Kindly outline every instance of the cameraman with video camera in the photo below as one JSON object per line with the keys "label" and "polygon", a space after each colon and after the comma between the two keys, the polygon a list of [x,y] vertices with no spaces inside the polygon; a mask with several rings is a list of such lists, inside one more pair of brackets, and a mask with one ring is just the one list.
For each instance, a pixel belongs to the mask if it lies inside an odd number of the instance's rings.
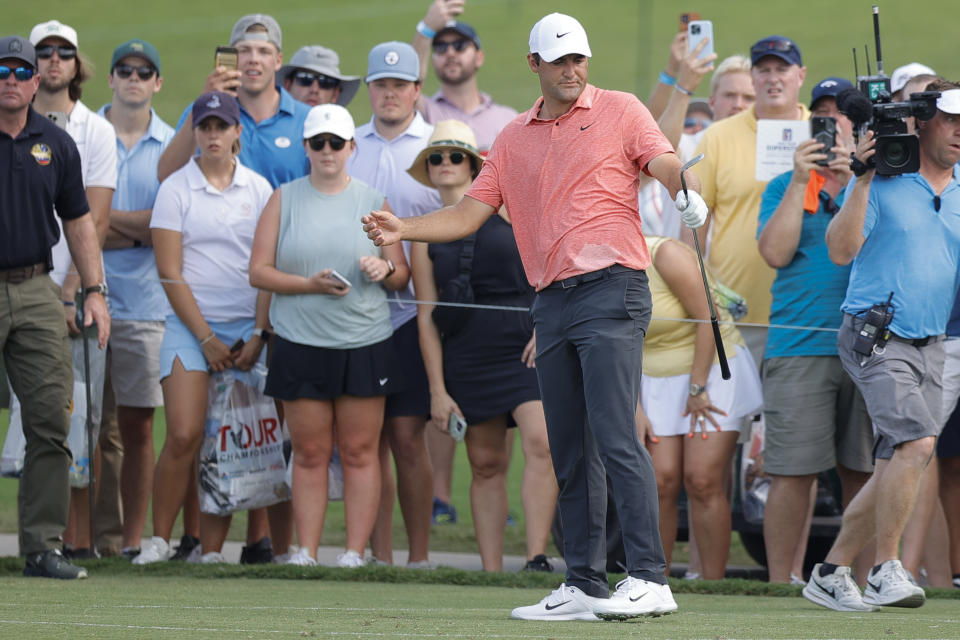
{"label": "cameraman with video camera", "polygon": [[[941,424],[942,371],[944,359],[943,336],[957,289],[960,260],[960,188],[956,166],[960,158],[960,85],[939,80],[927,86],[928,91],[940,91],[933,112],[921,114],[922,101],[911,98],[909,106],[917,113],[919,172],[878,176],[875,167],[875,132],[863,134],[853,164],[858,177],[848,187],[844,204],[827,229],[826,238],[831,260],[841,265],[853,262],[838,342],[840,359],[864,397],[875,431],[875,473],[844,512],[842,528],[824,563],[816,565],[802,594],[811,602],[842,611],[874,611],[877,605],[920,607],[926,596],[898,560],[898,541],[916,500],[919,480],[932,455]],[[875,565],[868,574],[866,588],[862,596],[849,570],[853,558],[875,535],[877,544]],[[873,104],[873,121],[880,119],[887,105]]]}

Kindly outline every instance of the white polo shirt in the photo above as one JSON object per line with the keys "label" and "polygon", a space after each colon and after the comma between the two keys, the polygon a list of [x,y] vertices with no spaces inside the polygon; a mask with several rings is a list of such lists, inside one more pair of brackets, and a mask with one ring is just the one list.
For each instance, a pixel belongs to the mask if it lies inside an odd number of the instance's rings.
{"label": "white polo shirt", "polygon": [[[77,145],[81,160],[81,170],[84,187],[103,187],[116,190],[118,177],[115,130],[107,120],[93,112],[78,100],[67,118],[65,129]],[[62,226],[61,219],[57,217],[57,221],[60,226],[60,241],[52,248],[53,260],[53,271],[50,275],[58,285],[62,285],[71,263],[71,258]]]}
{"label": "white polo shirt", "polygon": [[258,219],[273,190],[265,178],[237,162],[232,182],[222,192],[210,185],[197,164],[194,157],[186,165],[172,174],[159,186],[149,227],[176,231],[182,235],[182,276],[189,286],[203,316],[209,322],[224,322],[255,317],[257,291],[249,284],[249,265],[252,243]]}
{"label": "white polo shirt", "polygon": [[[392,140],[387,140],[378,133],[373,120],[357,128],[355,135],[357,149],[348,162],[347,170],[350,175],[359,179],[384,194],[391,208],[398,217],[408,217],[422,215],[440,208],[443,204],[436,190],[423,185],[410,176],[407,172],[418,154],[426,146],[433,131],[433,127],[417,112],[412,122],[404,132]],[[405,290],[391,293],[391,323],[395,329],[416,316],[416,304],[403,304],[403,301],[415,300],[411,281]],[[409,263],[410,258],[409,243],[404,241],[403,246]]]}

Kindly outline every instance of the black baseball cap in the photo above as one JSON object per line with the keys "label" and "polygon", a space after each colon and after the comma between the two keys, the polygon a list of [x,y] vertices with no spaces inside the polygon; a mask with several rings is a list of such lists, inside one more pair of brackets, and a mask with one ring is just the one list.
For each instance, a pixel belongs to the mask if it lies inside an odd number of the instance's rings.
{"label": "black baseball cap", "polygon": [[34,46],[25,38],[18,36],[7,36],[0,39],[0,59],[18,59],[29,65],[34,69],[37,69],[36,56]]}
{"label": "black baseball cap", "polygon": [[751,65],[756,65],[758,61],[764,57],[772,55],[777,57],[790,64],[795,64],[802,67],[802,58],[800,50],[792,40],[783,36],[773,35],[764,38],[756,42],[751,48]]}
{"label": "black baseball cap", "polygon": [[219,91],[211,91],[200,95],[195,101],[192,108],[192,123],[195,128],[205,119],[212,116],[218,117],[229,125],[235,125],[240,123],[240,113],[238,103],[232,95]]}
{"label": "black baseball cap", "polygon": [[481,49],[481,43],[474,28],[470,25],[463,22],[456,21],[446,25],[435,34],[433,41],[435,42],[440,35],[453,31],[461,35],[474,43],[477,49]]}
{"label": "black baseball cap", "polygon": [[820,81],[812,90],[810,106],[812,110],[819,99],[826,97],[831,97],[835,98],[842,90],[854,88],[852,83],[847,79],[839,77],[829,77]]}

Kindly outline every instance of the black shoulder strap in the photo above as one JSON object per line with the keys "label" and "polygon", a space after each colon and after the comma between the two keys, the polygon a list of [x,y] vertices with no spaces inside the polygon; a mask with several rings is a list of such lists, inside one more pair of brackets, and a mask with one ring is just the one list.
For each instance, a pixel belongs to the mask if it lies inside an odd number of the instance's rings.
{"label": "black shoulder strap", "polygon": [[476,240],[476,233],[473,233],[463,239],[459,262],[459,276],[465,276],[468,280],[471,273]]}

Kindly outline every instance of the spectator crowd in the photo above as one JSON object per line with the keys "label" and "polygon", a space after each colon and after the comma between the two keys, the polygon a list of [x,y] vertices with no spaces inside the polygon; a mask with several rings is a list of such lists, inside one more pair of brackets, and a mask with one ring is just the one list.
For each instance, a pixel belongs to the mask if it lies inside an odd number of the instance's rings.
{"label": "spectator crowd", "polygon": [[[590,267],[566,272],[552,253],[542,271],[529,268],[525,207],[551,207],[559,191],[534,204],[518,196],[507,170],[532,152],[518,143],[538,123],[557,121],[605,113],[609,93],[586,84],[587,35],[575,19],[551,13],[531,33],[529,63],[545,95],[523,115],[479,89],[493,82],[478,32],[461,18],[464,0],[433,0],[410,40],[372,45],[364,75],[343,74],[337,51],[309,43],[285,59],[280,24],[266,13],[242,16],[230,32],[229,46],[172,127],[150,105],[164,84],[161,51],[140,37],[117,44],[108,66],[112,100],[94,111],[80,100],[90,73],[77,30],[54,19],[0,40],[0,313],[0,346],[26,440],[19,501],[20,547],[26,574],[69,579],[88,575],[73,559],[120,555],[139,565],[176,560],[220,564],[231,516],[201,509],[198,463],[215,389],[229,370],[247,375],[283,434],[287,494],[249,511],[242,562],[315,565],[333,481],[341,471],[347,541],[338,565],[393,564],[392,507],[399,501],[412,569],[430,569],[430,528],[458,521],[451,490],[456,445],[464,441],[471,474],[470,505],[483,570],[502,571],[504,531],[512,519],[506,479],[517,433],[524,458],[521,491],[528,571],[553,571],[547,546],[558,503],[566,536],[584,536],[597,512],[595,479],[572,452],[585,448],[605,464],[628,545],[665,560],[652,573],[668,573],[686,495],[690,541],[689,578],[723,579],[729,554],[737,448],[762,438],[762,474],[770,480],[762,525],[770,581],[803,584],[806,598],[837,611],[923,604],[923,586],[960,587],[960,221],[960,87],[918,62],[899,67],[889,80],[893,101],[937,91],[934,117],[905,122],[919,140],[920,170],[893,177],[874,173],[875,136],[842,109],[854,85],[840,74],[808,80],[799,42],[774,34],[723,60],[681,30],[645,106],[632,98],[623,120],[649,124],[628,174],[604,164],[633,191],[625,211],[642,230],[647,315],[634,317],[643,347],[628,432],[639,451],[621,458],[592,422],[562,429],[556,396],[592,390],[593,377],[562,380],[558,331],[537,314],[568,312],[558,297],[636,265],[612,240],[570,258]],[[94,357],[105,358],[94,490],[69,486],[66,414],[70,396],[71,341],[89,341]],[[634,611],[590,607],[597,576],[577,568],[597,563],[565,543],[569,582],[539,605],[514,610],[514,618],[631,617]],[[813,137],[793,146],[790,170],[763,180],[758,138],[769,124],[806,125],[812,117],[832,119],[836,134],[831,148]],[[812,569],[804,564],[818,491],[828,476],[839,479],[844,522],[831,552]],[[464,200],[484,208],[470,230],[377,237],[434,211],[453,212]],[[865,352],[858,347],[875,306],[894,310]],[[542,155],[543,171],[563,175],[583,149]],[[569,28],[571,47],[546,50],[538,32],[553,26]],[[645,504],[660,510],[643,542],[632,523]],[[660,156],[693,163],[682,192]],[[154,409],[164,407],[167,437],[158,455],[153,448]],[[349,109],[365,85],[373,116],[357,124]],[[624,497],[639,480],[622,466],[648,466],[655,483]],[[431,65],[441,87],[432,97],[421,92]],[[714,336],[721,340],[733,375],[723,378]],[[667,587],[654,611],[655,616],[677,608]],[[707,210],[703,224],[690,221],[698,192]],[[627,574],[662,587],[664,580],[631,566]],[[590,515],[574,523],[572,506],[586,504]],[[558,609],[568,594],[585,609]],[[173,526],[182,512],[183,532],[177,544]],[[550,113],[554,104],[572,105],[569,113]],[[710,330],[714,306],[722,329]]]}

